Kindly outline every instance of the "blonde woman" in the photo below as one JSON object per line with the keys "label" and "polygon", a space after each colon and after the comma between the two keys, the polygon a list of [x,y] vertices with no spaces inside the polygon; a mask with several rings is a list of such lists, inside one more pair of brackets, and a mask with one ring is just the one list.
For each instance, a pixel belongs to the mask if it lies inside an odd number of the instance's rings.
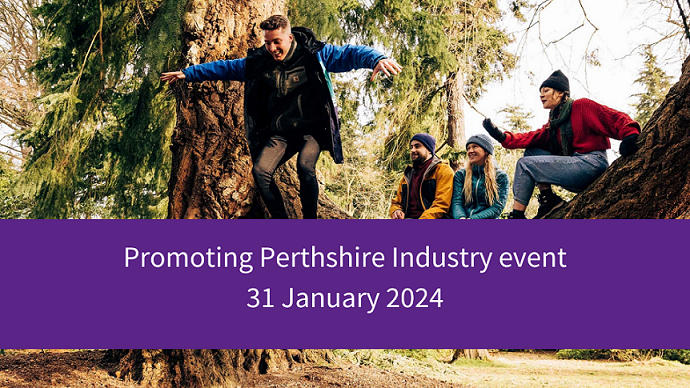
{"label": "blonde woman", "polygon": [[496,165],[493,157],[494,147],[489,137],[483,134],[470,137],[466,144],[468,160],[465,168],[456,172],[454,178],[453,194],[451,204],[451,212],[454,219],[484,219],[499,218],[507,201],[509,186],[509,179],[507,174]]}

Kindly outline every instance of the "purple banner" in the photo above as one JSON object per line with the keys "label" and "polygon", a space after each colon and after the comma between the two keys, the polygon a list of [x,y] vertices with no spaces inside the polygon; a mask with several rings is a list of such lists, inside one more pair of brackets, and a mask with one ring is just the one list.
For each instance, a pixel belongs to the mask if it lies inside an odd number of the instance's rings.
{"label": "purple banner", "polygon": [[688,289],[690,259],[687,247],[688,220],[605,220],[479,221],[307,220],[1,220],[0,225],[3,247],[0,256],[1,301],[0,348],[543,348],[690,348]]}

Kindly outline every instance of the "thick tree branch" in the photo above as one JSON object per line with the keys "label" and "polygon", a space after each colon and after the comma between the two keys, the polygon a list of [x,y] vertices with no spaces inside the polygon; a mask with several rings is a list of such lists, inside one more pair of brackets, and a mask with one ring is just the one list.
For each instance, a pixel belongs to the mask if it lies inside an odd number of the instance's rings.
{"label": "thick tree branch", "polygon": [[680,14],[682,19],[686,37],[690,42],[690,30],[688,26],[685,14],[680,3],[680,0],[676,0]]}

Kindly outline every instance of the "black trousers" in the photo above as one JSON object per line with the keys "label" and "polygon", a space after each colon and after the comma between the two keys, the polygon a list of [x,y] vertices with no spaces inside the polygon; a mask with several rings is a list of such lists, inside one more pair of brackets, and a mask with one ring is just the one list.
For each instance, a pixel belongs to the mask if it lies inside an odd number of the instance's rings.
{"label": "black trousers", "polygon": [[310,135],[298,134],[300,135],[274,135],[269,139],[254,163],[253,170],[254,178],[263,200],[273,218],[288,218],[281,193],[273,179],[273,175],[276,169],[298,153],[297,164],[297,171],[300,183],[300,196],[304,219],[317,219],[317,207],[319,191],[315,168],[321,149],[317,141]]}

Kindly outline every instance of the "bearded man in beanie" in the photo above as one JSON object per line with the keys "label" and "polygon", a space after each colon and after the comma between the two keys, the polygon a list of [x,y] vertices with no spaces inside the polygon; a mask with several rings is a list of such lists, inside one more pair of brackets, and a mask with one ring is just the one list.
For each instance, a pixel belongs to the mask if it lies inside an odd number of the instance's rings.
{"label": "bearded man in beanie", "polygon": [[606,150],[610,148],[609,138],[621,140],[620,153],[624,158],[633,154],[638,150],[637,141],[640,131],[640,125],[626,114],[585,98],[574,100],[570,98],[569,79],[558,69],[540,85],[540,98],[544,109],[549,109],[549,121],[540,129],[526,133],[501,132],[488,118],[484,120],[483,125],[487,132],[505,148],[512,149],[522,148],[526,149],[523,157],[518,160],[513,184],[514,204],[509,218],[525,218],[525,211],[535,186],[539,188],[540,193],[538,197],[539,207],[536,218],[544,218],[565,204],[565,201],[552,192],[551,185],[558,185],[572,192],[581,192],[604,172],[608,166]]}
{"label": "bearded man in beanie", "polygon": [[302,27],[291,28],[289,20],[283,15],[273,15],[260,24],[264,39],[264,46],[248,50],[247,57],[233,60],[223,60],[192,66],[181,71],[162,73],[161,80],[171,83],[183,79],[194,82],[213,80],[231,80],[245,82],[244,98],[246,135],[253,163],[253,175],[262,198],[273,218],[288,218],[281,194],[272,177],[276,169],[297,153],[297,171],[300,183],[300,196],[304,218],[317,218],[317,207],[319,190],[315,169],[321,150],[328,150],[336,163],[343,163],[343,156],[338,117],[329,72],[343,72],[363,68],[373,69],[371,80],[381,71],[387,76],[398,74],[403,69],[399,64],[371,47],[350,45],[338,46],[318,41],[312,30]]}
{"label": "bearded man in beanie", "polygon": [[410,156],[413,164],[405,169],[395,197],[392,202],[389,212],[392,219],[435,219],[444,218],[449,211],[453,188],[453,170],[448,164],[441,161],[435,154],[436,139],[427,133],[420,133],[413,136],[410,143]]}

